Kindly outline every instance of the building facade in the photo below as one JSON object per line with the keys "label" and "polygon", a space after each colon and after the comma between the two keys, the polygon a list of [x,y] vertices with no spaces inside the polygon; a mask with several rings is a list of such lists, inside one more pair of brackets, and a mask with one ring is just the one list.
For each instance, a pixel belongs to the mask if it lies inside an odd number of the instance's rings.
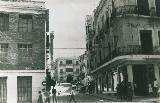
{"label": "building facade", "polygon": [[160,14],[159,10],[160,4],[159,0],[126,0],[128,1],[120,0],[101,0],[97,8],[95,9],[93,17],[94,34],[92,38],[90,39],[91,43],[90,49],[88,49],[91,55],[89,59],[90,63],[90,67],[91,73],[94,78],[95,84],[95,92],[101,93],[108,92],[116,93],[116,89],[117,85],[123,81],[130,82],[133,88],[133,92],[134,96],[144,96],[149,95],[149,87],[148,85],[153,83],[155,77],[157,80],[160,87],[160,84],[160,42]]}
{"label": "building facade", "polygon": [[42,82],[45,78],[45,33],[48,32],[49,26],[49,19],[48,10],[44,7],[45,3],[43,2],[27,0],[0,0],[0,73],[0,102],[5,103],[34,103],[37,101],[38,97],[38,91],[42,90],[44,87],[42,86]]}
{"label": "building facade", "polygon": [[77,57],[60,57],[55,60],[56,64],[55,63],[56,67],[54,72],[56,77],[55,77],[57,82],[62,83],[68,82],[67,81],[68,74],[69,75],[73,76],[73,80],[77,80],[77,78],[79,75],[80,71],[79,58]]}
{"label": "building facade", "polygon": [[89,80],[88,75],[89,74],[88,71],[89,73],[87,66],[88,62],[86,61],[88,60],[87,57],[87,53],[86,51],[83,55],[79,56],[80,70],[80,80],[81,84],[84,84],[82,85],[87,86],[89,81],[88,78]]}

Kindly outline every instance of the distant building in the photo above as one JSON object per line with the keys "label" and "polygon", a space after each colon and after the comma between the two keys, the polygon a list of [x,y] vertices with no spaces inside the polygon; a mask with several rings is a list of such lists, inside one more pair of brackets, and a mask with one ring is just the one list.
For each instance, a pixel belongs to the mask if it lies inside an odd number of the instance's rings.
{"label": "distant building", "polygon": [[[88,48],[89,56],[90,73],[91,73],[94,79],[95,89],[95,93],[103,93],[105,92],[116,93],[117,84],[123,81],[130,82],[133,88],[134,96],[144,96],[149,95],[148,91],[149,91],[148,85],[152,83],[155,77],[157,79],[159,86],[160,84],[160,26],[160,0],[126,0],[128,1],[120,0],[101,0],[98,6],[94,11],[94,15],[92,16],[93,20],[94,35],[88,40],[91,42]],[[87,34],[88,36],[88,31]]]}
{"label": "distant building", "polygon": [[49,26],[49,18],[48,20],[49,14],[48,9],[45,8],[45,2],[26,0],[0,0],[0,92],[0,102],[5,103],[34,103],[37,101],[38,97],[38,91],[42,90],[44,87],[42,86],[42,82],[45,78],[45,33],[48,32]]}
{"label": "distant building", "polygon": [[86,51],[83,55],[79,56],[80,68],[80,78],[79,78],[81,83],[85,86],[87,86],[89,81],[87,77],[88,73],[87,62],[88,64],[87,59],[87,53]]}
{"label": "distant building", "polygon": [[58,76],[56,77],[58,82],[67,82],[67,77],[68,75],[72,75],[73,76],[73,80],[77,80],[77,76],[78,76],[80,72],[80,68],[79,59],[78,57],[60,57],[55,60],[56,64],[55,72],[55,76]]}

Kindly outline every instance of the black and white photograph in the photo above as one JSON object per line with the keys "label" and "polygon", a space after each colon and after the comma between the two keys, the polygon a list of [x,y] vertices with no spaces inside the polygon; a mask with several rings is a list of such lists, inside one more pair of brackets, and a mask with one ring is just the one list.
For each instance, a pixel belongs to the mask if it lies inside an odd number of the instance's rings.
{"label": "black and white photograph", "polygon": [[0,0],[0,103],[112,103],[116,102],[125,103],[137,102],[160,103],[160,0]]}

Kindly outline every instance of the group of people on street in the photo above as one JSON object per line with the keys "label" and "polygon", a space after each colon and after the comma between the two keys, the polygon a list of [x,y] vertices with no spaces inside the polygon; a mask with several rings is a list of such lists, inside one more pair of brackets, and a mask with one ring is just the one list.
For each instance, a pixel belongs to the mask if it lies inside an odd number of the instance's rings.
{"label": "group of people on street", "polygon": [[[131,84],[131,82],[128,82],[125,80],[123,81],[118,84],[116,90],[117,88],[117,98],[123,100],[124,99],[125,100],[132,101],[133,93],[133,88]],[[151,96],[158,97],[159,95],[158,91],[159,91],[158,83],[156,78],[154,78],[154,81],[148,85],[149,89],[149,93]]]}
{"label": "group of people on street", "polygon": [[[50,92],[48,92],[43,89],[42,91],[44,92],[42,94],[40,90],[38,93],[39,93],[39,97],[38,98],[37,103],[50,103]],[[52,93],[53,103],[57,103],[56,90],[57,89],[52,89]]]}
{"label": "group of people on street", "polygon": [[117,98],[123,100],[124,99],[125,100],[132,101],[133,94],[133,90],[132,87],[131,82],[123,81],[117,85]]}
{"label": "group of people on street", "polygon": [[[39,93],[39,97],[38,98],[37,103],[50,103],[50,93],[45,91],[44,89],[42,90],[43,92],[42,94],[40,90],[38,93]],[[69,98],[69,103],[71,103],[73,101],[75,103],[76,103],[75,96],[74,88],[72,86]],[[53,103],[57,103],[56,90],[57,89],[52,89],[52,95]]]}

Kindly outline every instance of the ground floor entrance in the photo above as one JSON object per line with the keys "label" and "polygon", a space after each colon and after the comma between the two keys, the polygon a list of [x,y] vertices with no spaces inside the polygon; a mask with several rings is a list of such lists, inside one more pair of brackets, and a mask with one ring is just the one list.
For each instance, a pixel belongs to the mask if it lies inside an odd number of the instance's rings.
{"label": "ground floor entrance", "polygon": [[159,70],[160,66],[158,66],[154,64],[128,64],[118,68],[116,66],[115,68],[104,71],[104,70],[98,74],[96,74],[95,79],[95,92],[101,93],[105,92],[109,92],[113,93],[117,92],[117,85],[123,82],[128,83],[126,82],[131,83],[132,87],[134,97],[135,96],[145,96],[149,95],[149,85],[151,85],[153,89],[154,78],[155,80],[155,77],[158,81],[158,83],[160,83],[159,79],[160,80],[159,76],[160,71]]}
{"label": "ground floor entrance", "polygon": [[24,70],[0,70],[0,103],[37,103],[38,97],[38,91],[43,91],[41,90],[45,88],[42,84],[42,80],[43,82],[45,79],[45,70],[28,70],[30,71]]}
{"label": "ground floor entrance", "polygon": [[140,96],[144,96],[149,94],[149,84],[153,84],[155,76],[154,75],[154,69],[153,65],[133,65],[133,77],[134,91],[135,95]]}

